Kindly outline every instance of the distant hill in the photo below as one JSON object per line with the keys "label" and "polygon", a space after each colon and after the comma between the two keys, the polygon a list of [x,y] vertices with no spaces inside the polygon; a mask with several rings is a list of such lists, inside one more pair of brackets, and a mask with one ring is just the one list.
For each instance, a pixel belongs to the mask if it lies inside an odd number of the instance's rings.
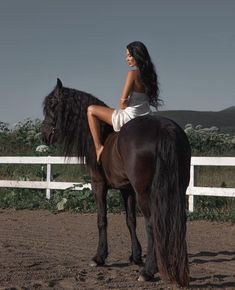
{"label": "distant hill", "polygon": [[194,126],[199,124],[205,127],[217,126],[220,130],[234,134],[235,134],[235,106],[233,106],[223,110],[215,112],[213,111],[198,111],[178,110],[160,111],[156,113],[156,114],[164,116],[173,120],[179,124],[180,126],[184,128],[186,124],[190,123]]}

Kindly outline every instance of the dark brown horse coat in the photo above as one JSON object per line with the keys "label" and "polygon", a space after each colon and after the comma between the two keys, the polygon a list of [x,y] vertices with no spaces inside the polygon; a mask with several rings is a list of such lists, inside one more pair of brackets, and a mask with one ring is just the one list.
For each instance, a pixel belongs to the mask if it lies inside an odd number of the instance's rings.
{"label": "dark brown horse coat", "polygon": [[130,183],[124,169],[124,163],[121,155],[120,154],[120,150],[118,147],[118,141],[119,133],[113,133],[108,136],[108,137],[106,141],[105,140],[104,148],[101,159],[102,165],[107,182],[109,187],[114,188],[119,188],[124,186]]}
{"label": "dark brown horse coat", "polygon": [[101,158],[101,164],[97,165],[94,147],[87,120],[87,108],[91,105],[106,105],[88,93],[64,87],[62,83],[58,78],[56,87],[44,100],[44,112],[45,118],[42,128],[42,134],[46,143],[51,144],[58,142],[62,145],[65,156],[71,156],[74,152],[79,156],[85,156],[90,170],[92,189],[97,206],[97,218],[99,233],[98,247],[95,255],[92,259],[91,265],[104,265],[108,254],[107,229],[107,206],[106,197],[108,188],[119,188],[123,197],[126,211],[126,219],[132,242],[130,261],[138,264],[142,264],[142,250],[136,234],[136,218],[135,205],[137,200],[140,209],[145,217],[148,241],[147,254],[145,264],[140,276],[141,281],[153,279],[155,273],[159,270],[162,278],[177,283],[182,286],[187,286],[189,281],[189,273],[186,238],[186,190],[189,182],[191,150],[187,137],[184,131],[173,121],[158,115],[149,115],[135,118],[123,126],[118,134],[113,132],[109,125],[101,123],[101,136],[104,143],[104,149]]}

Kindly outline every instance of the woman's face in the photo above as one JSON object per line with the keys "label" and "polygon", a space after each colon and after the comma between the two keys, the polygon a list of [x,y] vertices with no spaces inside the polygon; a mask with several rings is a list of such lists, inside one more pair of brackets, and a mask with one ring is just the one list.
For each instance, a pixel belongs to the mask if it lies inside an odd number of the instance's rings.
{"label": "woman's face", "polygon": [[130,67],[137,66],[137,64],[135,58],[132,56],[131,55],[128,49],[126,51],[126,59],[127,63]]}

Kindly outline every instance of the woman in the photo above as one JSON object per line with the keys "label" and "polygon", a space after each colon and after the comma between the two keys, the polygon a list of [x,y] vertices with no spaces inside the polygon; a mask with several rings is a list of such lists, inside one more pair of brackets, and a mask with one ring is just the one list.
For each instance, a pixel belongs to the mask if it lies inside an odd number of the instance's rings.
{"label": "woman", "polygon": [[126,58],[127,64],[133,69],[128,72],[120,100],[120,109],[115,110],[115,109],[94,105],[89,106],[87,111],[89,125],[95,146],[97,159],[98,163],[104,147],[100,140],[100,120],[112,125],[115,131],[120,131],[121,127],[130,120],[138,116],[148,115],[151,111],[149,106],[151,105],[158,109],[159,101],[159,91],[157,75],[146,46],[142,42],[136,41],[127,45]]}

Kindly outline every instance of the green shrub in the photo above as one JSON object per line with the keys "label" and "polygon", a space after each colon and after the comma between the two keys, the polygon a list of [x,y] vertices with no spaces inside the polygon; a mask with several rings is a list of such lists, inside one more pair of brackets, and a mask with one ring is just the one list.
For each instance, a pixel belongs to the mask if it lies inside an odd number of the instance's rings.
{"label": "green shrub", "polygon": [[[94,212],[97,210],[95,202],[94,196],[91,190],[85,188],[85,189],[78,191],[73,190],[69,189],[64,191],[56,191],[52,196],[52,200],[53,208],[59,210],[69,210],[81,213]],[[120,194],[118,190],[109,190],[107,196],[107,208],[108,212],[120,212],[124,210],[122,201],[120,197]],[[57,208],[61,206],[61,208]]]}
{"label": "green shrub", "polygon": [[211,209],[211,210],[206,212],[198,210],[193,211],[195,212],[189,213],[188,214],[188,220],[204,220],[217,221],[221,221],[226,222],[235,223],[235,208],[234,208],[227,211],[218,212],[217,210]]}
{"label": "green shrub", "polygon": [[40,190],[22,189],[15,189],[17,188],[9,189],[1,188],[0,191],[0,208],[4,208],[25,209],[49,209],[50,207],[48,202],[45,198],[45,192],[44,190]]}
{"label": "green shrub", "polygon": [[188,137],[192,150],[192,155],[221,155],[225,153],[230,152],[235,150],[235,136],[221,132],[220,132],[218,128],[214,126],[210,128],[202,128],[201,124],[194,127],[190,124],[185,125],[185,131]]}
{"label": "green shrub", "polygon": [[[70,210],[78,212],[96,212],[96,207],[93,195],[91,191],[87,189],[76,191],[70,189],[63,191],[53,190],[49,202],[45,197],[45,190],[19,189],[2,189],[0,191],[0,208],[32,209],[39,208],[45,208],[53,211],[64,210]],[[51,146],[47,148],[42,145],[40,129],[41,129],[41,120],[32,120],[28,118],[21,122],[19,122],[12,127],[8,123],[0,122],[0,155],[5,156],[15,156],[34,155],[38,156],[57,155],[61,155],[61,150],[59,146]],[[203,128],[199,125],[194,127],[190,124],[185,126],[185,131],[189,139],[192,149],[193,155],[205,155],[203,156],[234,154],[235,150],[235,137],[230,134],[225,134],[215,127],[207,128]],[[189,214],[189,219],[198,219],[223,220],[235,222],[235,203],[234,198],[200,197],[195,197],[195,211]],[[209,186],[234,187],[233,177],[235,168],[227,168],[223,170],[214,167],[213,169],[196,167],[195,172],[197,186]],[[46,175],[45,166],[37,165],[13,165],[9,164],[0,166],[0,178],[5,179],[28,180],[45,180]],[[52,165],[52,172],[53,180],[90,183],[90,178],[85,166],[61,165]],[[118,190],[109,190],[107,197],[107,208],[109,212],[119,212],[124,210],[123,203]]]}
{"label": "green shrub", "polygon": [[[47,209],[53,211],[61,211],[68,210],[80,213],[95,212],[97,210],[93,194],[91,190],[85,187],[83,190],[76,190],[68,189],[63,191],[61,190],[54,190],[52,191],[50,200],[47,200],[45,196],[45,190],[19,189],[0,189],[0,208],[28,209]],[[107,197],[107,208],[108,212],[120,212],[124,210],[123,203],[118,190],[109,190]]]}
{"label": "green shrub", "polygon": [[188,216],[189,220],[197,220],[204,219],[214,221],[225,221],[233,223],[235,223],[235,200],[234,198],[222,197],[200,196],[195,196],[194,199],[194,212],[192,213],[188,213]]}

